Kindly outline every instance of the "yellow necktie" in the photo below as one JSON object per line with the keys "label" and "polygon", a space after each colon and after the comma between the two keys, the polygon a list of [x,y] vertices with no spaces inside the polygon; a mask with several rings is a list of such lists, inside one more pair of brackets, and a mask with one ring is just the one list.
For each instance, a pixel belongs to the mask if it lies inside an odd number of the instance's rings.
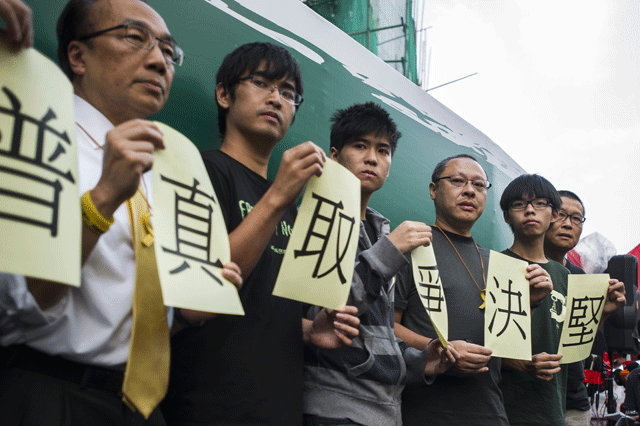
{"label": "yellow necktie", "polygon": [[146,419],[158,405],[167,392],[169,372],[169,331],[166,311],[163,301],[153,243],[153,232],[149,220],[151,216],[143,194],[142,184],[138,191],[128,202],[136,264],[136,277],[133,298],[133,322],[129,354],[123,384],[123,400],[132,410],[140,412]]}

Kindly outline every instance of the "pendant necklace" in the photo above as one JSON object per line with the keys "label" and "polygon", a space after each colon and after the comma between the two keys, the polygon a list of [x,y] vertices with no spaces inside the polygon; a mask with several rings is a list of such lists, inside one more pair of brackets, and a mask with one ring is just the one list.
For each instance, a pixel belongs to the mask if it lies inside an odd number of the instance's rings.
{"label": "pendant necklace", "polygon": [[480,261],[482,269],[483,287],[485,288],[481,288],[467,266],[462,257],[453,243],[447,234],[438,226],[434,224],[433,227],[437,228],[445,237],[452,247],[458,256],[461,262],[467,271],[469,275],[480,292],[480,296],[482,300],[482,303],[479,307],[479,309],[484,310],[486,303],[486,281],[484,265],[482,257],[480,253],[478,245],[472,237],[471,238],[476,248]]}

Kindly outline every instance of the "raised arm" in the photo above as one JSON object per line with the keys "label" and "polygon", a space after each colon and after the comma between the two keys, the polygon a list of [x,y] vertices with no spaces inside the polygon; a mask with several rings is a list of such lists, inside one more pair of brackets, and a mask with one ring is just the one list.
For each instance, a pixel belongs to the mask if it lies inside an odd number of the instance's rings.
{"label": "raised arm", "polygon": [[244,219],[229,235],[231,258],[240,268],[245,279],[252,271],[269,241],[282,215],[289,206],[293,205],[312,176],[320,176],[326,157],[321,148],[311,142],[306,142],[288,150],[284,153],[274,182],[261,199]]}
{"label": "raised arm", "polygon": [[9,48],[15,51],[33,46],[33,35],[32,14],[31,9],[19,0],[0,0],[0,16],[6,25],[6,29],[0,29],[0,42],[6,43]]}
{"label": "raised arm", "polygon": [[402,223],[387,236],[383,236],[368,249],[360,252],[356,261],[348,304],[358,307],[358,315],[363,315],[375,301],[380,294],[380,288],[387,283],[404,267],[408,264],[407,260],[404,255],[409,253],[417,247],[430,244],[432,235],[430,227],[420,222],[406,221]]}
{"label": "raised arm", "polygon": [[[95,188],[90,191],[90,198],[97,212],[107,221],[111,220],[114,213],[121,204],[133,196],[138,188],[142,174],[151,169],[153,162],[153,150],[157,148],[164,149],[163,135],[159,128],[150,121],[136,119],[124,123],[116,127],[107,133],[104,149],[103,167],[101,177]],[[69,288],[65,285],[38,279],[28,278],[27,283],[29,290],[43,310],[56,304]],[[82,265],[86,261],[102,234],[92,230],[83,222],[82,233]]]}

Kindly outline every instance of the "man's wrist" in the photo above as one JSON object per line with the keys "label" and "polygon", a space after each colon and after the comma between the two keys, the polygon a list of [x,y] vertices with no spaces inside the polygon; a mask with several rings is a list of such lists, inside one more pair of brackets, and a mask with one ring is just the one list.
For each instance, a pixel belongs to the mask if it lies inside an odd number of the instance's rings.
{"label": "man's wrist", "polygon": [[81,198],[82,216],[83,221],[87,228],[97,235],[100,235],[107,232],[114,221],[113,217],[104,217],[95,205],[92,199],[91,191],[87,191]]}

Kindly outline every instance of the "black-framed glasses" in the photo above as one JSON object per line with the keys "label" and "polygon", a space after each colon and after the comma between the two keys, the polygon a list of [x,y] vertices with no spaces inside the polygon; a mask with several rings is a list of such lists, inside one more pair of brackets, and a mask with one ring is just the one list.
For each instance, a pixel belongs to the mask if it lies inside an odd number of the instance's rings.
{"label": "black-framed glasses", "polygon": [[479,178],[469,179],[464,176],[460,175],[452,175],[450,176],[443,176],[436,179],[434,183],[444,179],[448,179],[451,184],[456,187],[464,187],[469,181],[475,189],[479,191],[485,191],[489,189],[492,185],[489,181]]}
{"label": "black-framed glasses", "polygon": [[525,210],[530,203],[533,208],[539,210],[553,205],[547,199],[543,198],[537,198],[532,200],[517,200],[513,201],[510,205],[511,209],[516,210]]}
{"label": "black-framed glasses", "polygon": [[585,217],[577,213],[569,215],[568,213],[563,210],[560,209],[558,212],[558,220],[559,222],[563,222],[568,218],[570,218],[571,223],[577,226],[581,227],[585,221],[586,219]]}
{"label": "black-framed glasses", "polygon": [[148,29],[132,23],[125,23],[101,30],[81,36],[77,40],[81,41],[96,37],[111,31],[124,28],[124,40],[137,47],[151,51],[155,46],[157,42],[166,62],[176,65],[181,66],[184,59],[184,51],[171,40],[162,39],[151,33]]}
{"label": "black-framed glasses", "polygon": [[277,89],[281,99],[293,105],[298,106],[303,102],[302,96],[294,90],[289,88],[279,87],[273,84],[273,82],[258,74],[252,74],[245,77],[238,78],[238,81],[244,81],[246,80],[251,82],[253,86],[262,91],[272,93]]}

